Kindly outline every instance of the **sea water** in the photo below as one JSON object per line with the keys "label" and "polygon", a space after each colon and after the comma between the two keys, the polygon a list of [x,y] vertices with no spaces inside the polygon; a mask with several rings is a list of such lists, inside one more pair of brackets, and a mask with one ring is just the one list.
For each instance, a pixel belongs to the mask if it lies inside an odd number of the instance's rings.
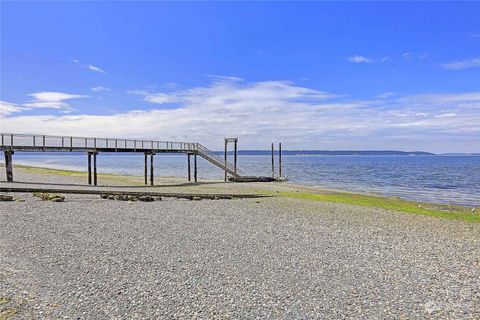
{"label": "sea water", "polygon": [[[328,188],[358,192],[377,193],[381,195],[396,196],[412,200],[472,206],[480,206],[480,156],[373,156],[363,155],[319,156],[283,155],[283,173],[291,182]],[[20,164],[63,169],[87,171],[87,155],[78,153],[25,153],[17,152],[14,156],[14,164]],[[101,154],[97,156],[98,172],[128,175],[142,176],[144,168],[144,154]],[[176,155],[168,154],[158,154],[154,156],[155,176],[159,178],[168,176],[187,177],[187,156],[183,154]],[[264,155],[238,155],[238,166],[241,174],[250,175],[271,176],[271,157]],[[198,156],[198,179],[223,179],[224,172]],[[275,171],[278,175],[278,166]]]}

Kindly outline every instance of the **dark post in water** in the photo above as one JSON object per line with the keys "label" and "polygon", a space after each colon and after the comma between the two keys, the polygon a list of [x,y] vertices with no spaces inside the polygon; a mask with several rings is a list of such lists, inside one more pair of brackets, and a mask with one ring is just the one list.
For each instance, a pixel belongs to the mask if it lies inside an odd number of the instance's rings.
{"label": "dark post in water", "polygon": [[279,178],[283,177],[282,176],[282,143],[279,143],[279,152],[278,150],[279,154]]}
{"label": "dark post in water", "polygon": [[197,156],[195,153],[194,158],[194,181],[197,182]]}
{"label": "dark post in water", "polygon": [[92,171],[91,166],[92,162],[91,164],[92,153],[90,152],[88,152],[88,184],[91,185],[92,183]]}
{"label": "dark post in water", "polygon": [[6,151],[4,152],[5,160],[6,172],[7,182],[13,182],[13,164],[12,155],[15,153],[12,151]]}
{"label": "dark post in water", "polygon": [[236,176],[237,174],[237,147],[238,139],[235,139],[234,142],[234,172]]}
{"label": "dark post in water", "polygon": [[274,161],[274,143],[272,143],[271,146],[271,157],[272,173],[272,178],[275,178],[275,174]]}
{"label": "dark post in water", "polygon": [[[228,140],[229,139],[225,138],[224,147],[224,163],[226,169],[227,166],[227,152]],[[224,177],[224,181],[227,181],[227,171],[225,168]]]}
{"label": "dark post in water", "polygon": [[190,153],[187,154],[187,159],[188,175],[188,180],[190,183],[191,179],[191,166]]}
{"label": "dark post in water", "polygon": [[148,156],[146,152],[144,154],[144,184],[147,185],[148,181]]}
{"label": "dark post in water", "polygon": [[150,155],[150,183],[152,187],[154,184],[154,154],[153,151]]}
{"label": "dark post in water", "polygon": [[94,186],[97,186],[97,154],[95,151],[93,154],[93,161],[94,171],[93,175],[94,181]]}

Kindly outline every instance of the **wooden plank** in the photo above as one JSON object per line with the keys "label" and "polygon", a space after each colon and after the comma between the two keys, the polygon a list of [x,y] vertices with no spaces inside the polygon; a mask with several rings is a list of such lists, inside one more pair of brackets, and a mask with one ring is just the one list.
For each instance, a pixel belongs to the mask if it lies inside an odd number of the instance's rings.
{"label": "wooden plank", "polygon": [[53,193],[76,194],[95,194],[99,195],[104,194],[113,194],[136,195],[146,195],[167,197],[188,198],[186,197],[198,196],[206,198],[213,198],[217,197],[222,198],[259,198],[272,197],[268,195],[256,194],[241,194],[219,193],[210,194],[206,193],[171,193],[153,192],[131,191],[112,190],[86,189],[47,188],[25,187],[0,187],[0,192],[9,193],[29,193],[38,192]]}

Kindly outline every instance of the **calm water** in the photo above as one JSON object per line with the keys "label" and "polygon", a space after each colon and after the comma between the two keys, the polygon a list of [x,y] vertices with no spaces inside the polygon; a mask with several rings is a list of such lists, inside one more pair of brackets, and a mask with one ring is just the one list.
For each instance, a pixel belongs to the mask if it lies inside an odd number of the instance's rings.
{"label": "calm water", "polygon": [[[283,156],[284,173],[291,182],[361,192],[374,192],[384,195],[396,195],[407,199],[475,206],[480,206],[480,156]],[[34,165],[54,168],[73,169],[87,171],[87,156],[83,154],[63,154],[15,153],[13,162],[17,164]],[[123,154],[100,154],[97,158],[99,172],[143,176],[143,155]],[[155,155],[156,176],[186,176],[186,155]],[[239,157],[238,165],[242,172],[248,175],[271,175],[270,156],[254,156],[244,155]],[[199,178],[223,178],[223,172],[199,157]]]}

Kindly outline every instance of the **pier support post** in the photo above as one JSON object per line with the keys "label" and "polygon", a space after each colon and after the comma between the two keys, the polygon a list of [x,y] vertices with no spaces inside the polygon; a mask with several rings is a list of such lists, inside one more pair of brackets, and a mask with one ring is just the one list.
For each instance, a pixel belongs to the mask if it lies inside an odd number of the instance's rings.
{"label": "pier support post", "polygon": [[91,163],[92,153],[90,152],[88,152],[88,184],[91,185],[92,183],[92,176]]}
{"label": "pier support post", "polygon": [[97,186],[97,154],[95,151],[93,154],[93,172],[94,186]]}
{"label": "pier support post", "polygon": [[283,177],[282,176],[282,143],[279,143],[279,178]]}
{"label": "pier support post", "polygon": [[191,167],[190,154],[187,154],[187,162],[188,178],[189,183],[191,180]]}
{"label": "pier support post", "polygon": [[153,151],[150,155],[150,183],[152,187],[154,184],[154,154]]}
{"label": "pier support post", "polygon": [[147,185],[148,183],[148,157],[147,153],[144,153],[144,184]]}
{"label": "pier support post", "polygon": [[274,156],[274,143],[272,143],[271,146],[271,158],[272,174],[272,178],[275,178],[275,173]]}
{"label": "pier support post", "polygon": [[6,170],[6,174],[7,182],[13,182],[13,160],[12,155],[15,153],[12,151],[4,151],[5,162]]}
{"label": "pier support post", "polygon": [[197,182],[197,156],[195,153],[194,158],[194,181]]}
{"label": "pier support post", "polygon": [[234,171],[236,177],[237,174],[237,144],[238,140],[236,138],[234,141]]}
{"label": "pier support post", "polygon": [[[226,168],[227,166],[227,153],[228,139],[226,138],[225,137],[224,153],[224,164]],[[224,177],[224,181],[227,181],[227,170],[225,170]]]}

